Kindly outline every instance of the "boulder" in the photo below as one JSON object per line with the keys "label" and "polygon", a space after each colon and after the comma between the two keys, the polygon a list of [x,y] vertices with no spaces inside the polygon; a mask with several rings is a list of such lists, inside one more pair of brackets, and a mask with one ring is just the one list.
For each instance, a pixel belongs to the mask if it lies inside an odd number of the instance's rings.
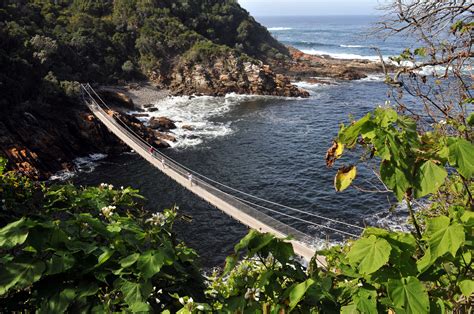
{"label": "boulder", "polygon": [[164,117],[153,117],[149,120],[148,124],[151,129],[156,129],[162,131],[167,131],[172,129],[176,129],[176,125],[175,124],[171,119]]}

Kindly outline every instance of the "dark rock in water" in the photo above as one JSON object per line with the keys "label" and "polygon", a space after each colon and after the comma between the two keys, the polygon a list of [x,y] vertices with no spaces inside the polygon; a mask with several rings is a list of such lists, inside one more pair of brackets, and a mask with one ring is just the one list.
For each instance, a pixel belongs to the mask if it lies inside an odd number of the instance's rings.
{"label": "dark rock in water", "polygon": [[135,113],[137,114],[132,114],[132,116],[137,117],[146,117],[150,116],[146,113]]}
{"label": "dark rock in water", "polygon": [[351,69],[347,69],[336,77],[345,80],[357,80],[368,77],[363,73],[362,73],[359,71]]}
{"label": "dark rock in water", "polygon": [[164,117],[154,117],[149,120],[149,127],[152,129],[156,129],[162,131],[167,131],[172,129],[176,129],[176,125],[175,124],[171,119]]}
{"label": "dark rock in water", "polygon": [[154,112],[158,111],[158,108],[154,107],[150,108],[149,109],[148,107],[147,112]]}
{"label": "dark rock in water", "polygon": [[192,126],[188,125],[184,125],[180,128],[190,131],[193,131],[194,129]]}
{"label": "dark rock in water", "polygon": [[156,137],[160,138],[160,139],[169,141],[174,142],[178,141],[177,140],[175,136],[169,134],[163,133],[156,131],[155,133]]}
{"label": "dark rock in water", "polygon": [[154,107],[154,105],[152,104],[146,104],[142,106],[144,107],[142,108],[148,109]]}

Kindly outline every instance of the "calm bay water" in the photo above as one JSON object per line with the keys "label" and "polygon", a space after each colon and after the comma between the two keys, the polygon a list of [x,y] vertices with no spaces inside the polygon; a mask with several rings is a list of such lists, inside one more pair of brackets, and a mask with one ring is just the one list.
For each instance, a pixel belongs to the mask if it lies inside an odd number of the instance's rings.
{"label": "calm bay water", "polygon": [[[404,216],[402,208],[390,213],[388,209],[391,205],[387,194],[364,193],[352,188],[342,193],[336,193],[332,185],[336,169],[326,169],[324,155],[338,131],[338,125],[349,120],[349,115],[359,118],[376,106],[385,103],[387,87],[379,80],[373,77],[365,80],[349,82],[336,82],[332,85],[304,85],[313,95],[308,99],[285,99],[231,95],[225,98],[200,97],[192,99],[178,97],[157,101],[158,115],[164,115],[178,121],[178,125],[190,125],[195,128],[195,132],[180,130],[176,133],[180,139],[179,145],[164,152],[185,165],[214,179],[244,191],[273,201],[332,218],[360,225],[375,224],[397,228],[403,222]],[[225,256],[231,252],[233,247],[246,232],[246,228],[194,196],[155,169],[135,154],[111,156],[98,164],[94,171],[78,175],[75,179],[76,183],[94,185],[104,182],[138,188],[147,199],[150,210],[158,210],[178,204],[181,213],[192,216],[192,222],[179,221],[176,226],[177,234],[189,245],[198,250],[205,267],[222,266]],[[323,20],[318,23],[305,22],[307,31],[302,31],[301,20],[283,19],[261,19],[260,21],[270,28],[279,39],[285,42],[308,40],[311,28],[313,40],[335,46],[331,53],[341,53],[335,45],[352,45],[354,41],[338,39],[336,27]],[[320,243],[343,240],[341,236],[329,230],[279,216],[283,221],[311,235]],[[367,180],[373,179],[372,172],[360,165],[357,184],[367,187]],[[339,226],[299,214],[299,217],[333,227]],[[327,28],[331,28],[336,35],[324,37],[318,36]],[[365,50],[351,50],[346,53],[370,56]],[[341,26],[339,30],[341,39],[348,28]],[[342,161],[357,162],[353,154]],[[388,45],[386,52],[396,48]]]}

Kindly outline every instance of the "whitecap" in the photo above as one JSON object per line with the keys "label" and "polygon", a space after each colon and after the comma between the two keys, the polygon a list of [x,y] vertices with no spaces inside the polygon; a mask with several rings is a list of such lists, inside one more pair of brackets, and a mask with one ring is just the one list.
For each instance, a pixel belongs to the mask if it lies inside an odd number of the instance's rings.
{"label": "whitecap", "polygon": [[[232,126],[234,121],[220,122],[215,119],[228,113],[241,103],[252,101],[268,101],[274,99],[282,99],[293,100],[296,98],[286,98],[274,96],[252,95],[229,93],[223,97],[203,96],[173,96],[161,99],[153,103],[154,107],[159,110],[152,112],[147,112],[147,117],[136,117],[146,124],[151,117],[165,117],[169,118],[175,122],[177,128],[170,131],[170,134],[176,137],[176,142],[167,141],[171,147],[181,149],[187,148],[199,145],[207,140],[230,135],[236,131]],[[132,114],[136,112],[128,112]]]}
{"label": "whitecap", "polygon": [[319,50],[310,49],[306,49],[301,51],[307,54],[323,56],[326,55],[333,58],[338,59],[357,59],[361,60],[378,61],[380,60],[379,56],[364,56],[355,54],[345,53],[333,53]]}
{"label": "whitecap", "polygon": [[370,74],[366,77],[361,79],[358,81],[362,81],[377,82],[384,81],[385,79],[385,75],[383,74]]}
{"label": "whitecap", "polygon": [[291,30],[294,28],[288,27],[271,27],[267,28],[268,30],[269,31],[282,31]]}
{"label": "whitecap", "polygon": [[49,181],[65,181],[70,179],[74,177],[78,173],[89,173],[93,172],[99,163],[99,161],[104,159],[108,156],[105,154],[96,153],[86,156],[82,157],[78,157],[73,160],[74,167],[74,171],[66,170],[61,170],[52,175],[49,179]]}
{"label": "whitecap", "polygon": [[348,45],[343,44],[339,45],[340,47],[345,48],[367,48],[367,46],[359,45]]}

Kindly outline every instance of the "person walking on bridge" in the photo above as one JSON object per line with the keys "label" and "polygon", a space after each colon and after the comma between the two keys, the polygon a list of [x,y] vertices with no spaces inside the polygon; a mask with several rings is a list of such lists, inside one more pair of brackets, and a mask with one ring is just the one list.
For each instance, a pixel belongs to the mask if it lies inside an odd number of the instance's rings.
{"label": "person walking on bridge", "polygon": [[191,188],[193,185],[193,175],[190,173],[188,173],[188,180],[190,184]]}
{"label": "person walking on bridge", "polygon": [[153,157],[155,152],[155,151],[154,147],[150,146],[149,151],[149,152]]}

